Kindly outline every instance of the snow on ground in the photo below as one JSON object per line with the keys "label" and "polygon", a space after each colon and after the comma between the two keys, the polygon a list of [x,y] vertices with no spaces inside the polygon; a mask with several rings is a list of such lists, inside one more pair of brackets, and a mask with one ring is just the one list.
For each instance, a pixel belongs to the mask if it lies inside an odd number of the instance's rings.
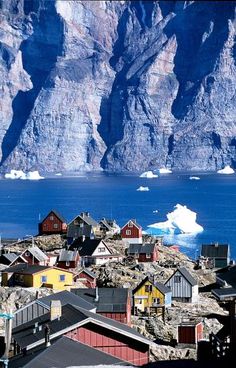
{"label": "snow on ground", "polygon": [[6,173],[5,176],[6,179],[13,179],[30,180],[37,180],[44,179],[44,177],[40,176],[39,172],[37,171],[30,171],[26,173],[25,173],[21,170],[15,170],[13,169],[9,172],[11,173]]}
{"label": "snow on ground", "polygon": [[203,231],[203,227],[201,225],[197,224],[196,220],[197,214],[189,209],[185,206],[178,204],[174,207],[174,211],[167,214],[167,221],[163,222],[155,223],[148,226],[150,233],[155,232],[162,234],[196,234]]}
{"label": "snow on ground", "polygon": [[190,176],[189,179],[192,180],[200,180],[200,177],[194,176]]}
{"label": "snow on ground", "polygon": [[226,166],[224,166],[226,167],[222,169],[217,171],[217,173],[222,174],[233,174],[234,172],[234,170],[228,165]]}
{"label": "snow on ground", "polygon": [[160,174],[168,174],[173,172],[169,169],[165,168],[160,168],[159,171]]}
{"label": "snow on ground", "polygon": [[155,174],[151,171],[148,171],[143,173],[139,176],[142,178],[156,178],[159,176]]}
{"label": "snow on ground", "polygon": [[149,191],[149,187],[140,186],[137,190],[138,191]]}

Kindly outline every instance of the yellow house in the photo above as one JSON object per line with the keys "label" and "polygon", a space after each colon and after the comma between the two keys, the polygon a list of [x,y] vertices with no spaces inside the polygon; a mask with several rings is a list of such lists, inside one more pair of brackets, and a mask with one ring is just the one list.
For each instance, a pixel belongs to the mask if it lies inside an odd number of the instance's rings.
{"label": "yellow house", "polygon": [[73,285],[73,273],[67,270],[55,267],[43,266],[39,265],[17,264],[2,271],[2,286],[13,286],[34,287],[38,288],[42,287],[46,287],[59,290],[64,290],[68,288]]}
{"label": "yellow house", "polygon": [[171,290],[164,285],[158,282],[151,282],[147,276],[133,291],[133,303],[135,311],[146,312],[150,312],[150,309],[157,309],[163,307],[171,306]]}

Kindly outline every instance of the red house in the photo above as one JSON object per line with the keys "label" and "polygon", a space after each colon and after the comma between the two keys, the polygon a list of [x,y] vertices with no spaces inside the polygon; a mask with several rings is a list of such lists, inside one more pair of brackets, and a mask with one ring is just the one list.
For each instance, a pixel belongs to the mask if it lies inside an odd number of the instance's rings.
{"label": "red house", "polygon": [[76,250],[72,251],[70,250],[62,249],[60,252],[57,263],[57,266],[64,269],[75,268],[78,266],[80,259],[79,252]]}
{"label": "red house", "polygon": [[[41,250],[36,246],[31,246],[33,247],[28,248],[22,252],[20,256],[14,261],[14,265],[15,264],[23,262],[20,260],[24,259],[23,260],[30,265],[48,265],[49,261],[49,257]],[[19,262],[18,260],[19,258]]]}
{"label": "red house", "polygon": [[137,224],[136,220],[132,219],[133,220],[129,220],[121,229],[121,234],[122,240],[124,240],[130,243],[131,244],[142,244],[142,227],[138,224]]}
{"label": "red house", "polygon": [[59,213],[54,210],[53,210],[49,212],[49,213],[43,220],[39,225],[39,235],[43,235],[43,234],[47,235],[54,234],[66,234],[67,230],[67,225],[65,220]]}
{"label": "red house", "polygon": [[128,251],[128,255],[131,256],[135,257],[138,261],[139,262],[153,262],[157,261],[158,257],[158,253],[157,244],[130,244]]}
{"label": "red house", "polygon": [[74,281],[78,281],[77,280],[81,282],[88,288],[95,288],[96,286],[96,275],[92,272],[86,268],[81,269],[76,275],[74,279]]}

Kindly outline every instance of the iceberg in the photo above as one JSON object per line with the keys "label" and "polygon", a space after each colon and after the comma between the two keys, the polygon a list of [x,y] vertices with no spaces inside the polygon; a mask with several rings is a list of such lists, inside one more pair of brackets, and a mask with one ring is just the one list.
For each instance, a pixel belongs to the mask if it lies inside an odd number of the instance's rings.
{"label": "iceberg", "polygon": [[224,166],[226,167],[222,169],[217,171],[217,173],[222,174],[233,174],[234,172],[234,170],[228,165],[226,166]]}
{"label": "iceberg", "polygon": [[9,172],[11,173],[6,173],[5,176],[6,179],[13,179],[30,180],[37,180],[44,179],[44,177],[40,176],[39,172],[37,171],[30,171],[26,173],[25,173],[21,170],[15,170],[13,169]]}
{"label": "iceberg", "polygon": [[153,210],[153,213],[158,213],[160,211],[156,210]]}
{"label": "iceberg", "polygon": [[189,179],[192,180],[200,180],[200,177],[194,176],[190,176]]}
{"label": "iceberg", "polygon": [[149,189],[150,188],[141,186],[136,190],[139,191],[149,191]]}
{"label": "iceberg", "polygon": [[169,169],[165,168],[160,168],[159,171],[160,174],[168,174],[173,172]]}
{"label": "iceberg", "polygon": [[139,176],[142,178],[156,178],[159,176],[155,174],[151,171],[148,171],[143,173]]}
{"label": "iceberg", "polygon": [[62,173],[57,173],[54,175],[58,176],[62,176]]}
{"label": "iceberg", "polygon": [[203,227],[196,223],[197,214],[189,209],[185,206],[178,204],[174,208],[173,212],[167,214],[167,221],[163,222],[156,223],[148,225],[149,233],[164,234],[195,234],[199,233],[203,231]]}

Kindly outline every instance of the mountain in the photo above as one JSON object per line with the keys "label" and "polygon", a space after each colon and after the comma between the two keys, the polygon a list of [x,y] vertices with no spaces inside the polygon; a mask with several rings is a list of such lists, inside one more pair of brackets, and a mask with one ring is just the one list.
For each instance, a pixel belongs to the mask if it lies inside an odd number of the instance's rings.
{"label": "mountain", "polygon": [[0,0],[0,146],[1,172],[16,169],[48,171],[106,170],[115,172],[126,171],[140,171],[167,166],[175,170],[216,170],[228,164],[236,168],[236,58],[235,1],[118,1]]}

